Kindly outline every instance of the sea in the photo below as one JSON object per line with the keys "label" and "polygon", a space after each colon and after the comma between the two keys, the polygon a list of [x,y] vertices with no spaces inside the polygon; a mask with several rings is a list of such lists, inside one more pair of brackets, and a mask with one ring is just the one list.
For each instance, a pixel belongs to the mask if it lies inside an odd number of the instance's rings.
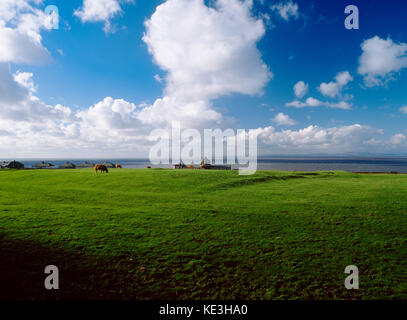
{"label": "sea", "polygon": [[[258,159],[257,170],[264,170],[301,171],[322,171],[339,170],[351,172],[388,172],[407,173],[407,157],[323,157],[270,157],[268,158],[262,158]],[[0,162],[5,161],[16,160],[23,163],[27,169],[32,168],[37,163],[43,161],[51,163],[56,167],[69,161],[76,165],[85,162],[98,163],[102,163],[107,161],[116,164],[121,164],[123,168],[145,168],[150,165],[153,168],[171,168],[173,165],[152,165],[148,159],[110,159],[106,158],[104,159],[0,159]],[[236,169],[236,166],[231,167]]]}

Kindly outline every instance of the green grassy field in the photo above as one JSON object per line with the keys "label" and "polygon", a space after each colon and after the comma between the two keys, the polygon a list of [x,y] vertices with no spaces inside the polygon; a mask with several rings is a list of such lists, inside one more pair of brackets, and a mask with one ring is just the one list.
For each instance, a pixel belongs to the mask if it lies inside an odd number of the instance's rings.
{"label": "green grassy field", "polygon": [[[235,171],[163,170],[146,170],[116,169],[108,174],[95,176],[92,170],[48,170],[0,171],[0,298],[184,299],[386,299],[407,298],[407,175],[361,175],[339,172],[304,173],[261,171],[252,176],[239,176]],[[45,265],[58,265],[60,274],[60,291],[48,291],[43,287]],[[344,286],[344,268],[352,264],[357,265],[360,273],[360,290],[346,290]]]}

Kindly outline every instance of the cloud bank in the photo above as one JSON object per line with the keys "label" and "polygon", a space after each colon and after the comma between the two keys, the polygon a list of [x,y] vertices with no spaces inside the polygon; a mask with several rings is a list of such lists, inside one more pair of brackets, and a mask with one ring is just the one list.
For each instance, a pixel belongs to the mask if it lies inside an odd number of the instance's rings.
{"label": "cloud bank", "polygon": [[334,102],[321,101],[315,98],[311,97],[309,97],[303,102],[296,100],[292,102],[288,103],[286,103],[286,107],[303,108],[311,107],[312,108],[319,107],[323,107],[337,109],[350,110],[351,106],[348,102],[344,101],[337,102],[333,103]]}
{"label": "cloud bank", "polygon": [[[11,44],[0,48],[0,57],[4,63],[0,65],[0,105],[1,111],[0,115],[2,150],[24,150],[25,155],[41,152],[43,156],[56,149],[61,156],[66,152],[84,149],[93,154],[99,154],[104,149],[129,155],[136,147],[140,150],[146,150],[148,134],[155,128],[166,128],[176,119],[185,127],[201,128],[205,126],[221,124],[222,116],[212,105],[212,100],[222,96],[237,93],[252,95],[261,94],[264,87],[273,75],[262,60],[256,44],[263,37],[265,30],[262,20],[254,18],[251,13],[252,1],[228,0],[219,0],[214,7],[207,7],[203,0],[169,0],[158,7],[146,24],[146,31],[143,39],[154,60],[166,73],[164,95],[151,105],[136,105],[125,100],[108,97],[88,108],[74,113],[71,108],[60,105],[49,106],[35,96],[36,87],[33,81],[34,75],[22,72],[11,74],[8,63],[25,61],[36,64],[40,58],[35,51],[24,48],[14,51],[11,41],[1,43]],[[44,53],[48,51],[42,46],[40,33],[44,24],[37,23],[28,28],[19,18],[27,12],[36,17],[44,17],[40,11],[31,6],[28,1],[14,1],[1,2],[1,18],[17,26],[13,32],[19,35],[24,30],[23,36],[30,38]],[[85,0],[82,8],[75,13],[85,22],[103,21],[108,25],[111,18],[121,12],[119,1],[109,0],[97,1]],[[10,28],[3,22],[0,28]],[[30,16],[31,21],[39,21]]]}
{"label": "cloud bank", "polygon": [[356,150],[361,151],[367,151],[371,147],[366,143],[373,137],[382,133],[382,131],[366,126],[358,124],[347,126],[327,128],[312,125],[298,131],[288,130],[276,131],[274,127],[257,128],[257,132],[259,136],[259,146],[263,149],[261,153],[303,154],[318,153],[330,154],[353,152]]}

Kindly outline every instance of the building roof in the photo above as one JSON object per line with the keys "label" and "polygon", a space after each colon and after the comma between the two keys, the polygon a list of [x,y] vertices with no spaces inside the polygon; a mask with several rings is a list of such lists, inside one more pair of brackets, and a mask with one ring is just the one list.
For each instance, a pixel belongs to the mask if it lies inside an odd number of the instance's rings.
{"label": "building roof", "polygon": [[89,162],[85,162],[78,164],[77,167],[80,168],[93,168],[94,166],[94,164]]}
{"label": "building roof", "polygon": [[211,165],[211,161],[206,157],[203,159],[202,159],[200,164],[203,165]]}
{"label": "building roof", "polygon": [[54,165],[53,164],[42,161],[42,162],[37,163],[33,165],[33,167],[38,168],[47,168],[54,167]]}
{"label": "building roof", "polygon": [[114,168],[115,166],[116,165],[111,162],[104,162],[103,165],[104,165],[108,168]]}
{"label": "building roof", "polygon": [[15,161],[12,161],[6,165],[6,168],[24,168],[24,164],[23,164],[19,162],[14,160]]}
{"label": "building roof", "polygon": [[72,168],[72,169],[77,167],[72,163],[70,162],[67,162],[59,166],[60,169],[64,169],[65,168],[69,169]]}

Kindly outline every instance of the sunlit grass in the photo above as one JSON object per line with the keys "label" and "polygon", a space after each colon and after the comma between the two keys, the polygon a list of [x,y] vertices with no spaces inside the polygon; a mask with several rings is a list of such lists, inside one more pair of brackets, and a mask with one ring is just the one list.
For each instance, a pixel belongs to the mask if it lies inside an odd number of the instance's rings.
{"label": "sunlit grass", "polygon": [[[0,297],[45,298],[51,297],[74,298],[175,299],[256,299],[407,298],[407,175],[361,175],[339,172],[324,172],[316,174],[261,171],[252,176],[240,176],[234,171],[164,170],[146,170],[116,169],[108,174],[95,175],[93,170],[50,170],[0,171]],[[48,264],[58,265],[61,275],[61,291],[50,293],[43,289],[43,268]],[[344,288],[345,266],[357,264],[360,274],[360,291],[349,291]]]}

